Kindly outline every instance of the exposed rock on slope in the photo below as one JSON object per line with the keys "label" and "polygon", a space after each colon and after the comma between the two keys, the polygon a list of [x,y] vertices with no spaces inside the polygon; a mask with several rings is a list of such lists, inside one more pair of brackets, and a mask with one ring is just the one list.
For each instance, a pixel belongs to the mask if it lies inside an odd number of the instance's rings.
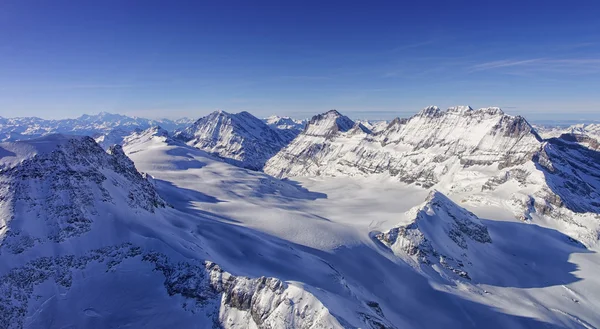
{"label": "exposed rock on slope", "polygon": [[492,242],[487,229],[475,215],[457,205],[438,191],[432,191],[424,204],[415,208],[407,213],[412,223],[393,228],[386,232],[377,235],[376,238],[386,245],[397,255],[405,259],[410,258],[419,266],[426,265],[434,268],[439,271],[446,271],[470,280],[468,269],[472,264],[469,255],[469,249],[480,248],[485,244]]}
{"label": "exposed rock on slope", "polygon": [[[364,130],[362,135],[345,134],[354,124],[351,120],[334,111],[314,117],[309,123],[305,131],[289,145],[270,160],[265,167],[266,172],[276,176],[317,175],[336,176],[334,175],[376,174],[383,173],[398,177],[401,181],[429,187],[439,182],[442,176],[454,165],[470,166],[494,164],[501,168],[519,164],[529,160],[540,147],[539,138],[524,118],[505,115],[499,108],[490,108],[474,110],[469,107],[457,107],[442,111],[436,107],[429,107],[407,120],[397,119],[391,122],[387,128],[374,134]],[[326,137],[317,141],[314,136]]]}
{"label": "exposed rock on slope", "polygon": [[[354,123],[337,113],[330,112],[313,118],[304,132],[266,163],[265,172],[277,177],[302,176],[366,176],[381,175],[394,177],[402,182],[428,188],[434,187],[447,193],[469,193],[476,202],[504,201],[515,217],[525,220],[549,218],[575,238],[589,244],[598,239],[599,226],[596,218],[600,212],[598,191],[600,187],[598,152],[563,139],[543,140],[524,118],[505,114],[498,108],[486,108],[475,110],[469,107],[454,107],[444,111],[432,106],[424,109],[410,119],[395,119],[386,128],[375,133],[364,129],[350,129]],[[342,120],[343,124],[337,125],[335,120]]]}
{"label": "exposed rock on slope", "polygon": [[4,236],[0,250],[15,253],[20,253],[37,244],[47,241],[61,242],[85,233],[90,230],[95,220],[102,218],[99,205],[114,203],[123,199],[131,210],[153,212],[158,207],[164,207],[165,204],[148,181],[136,170],[132,161],[126,156],[118,145],[112,147],[106,152],[89,137],[68,137],[61,135],[51,135],[38,139],[27,141],[0,144],[0,206],[2,210],[0,214],[0,235]]}
{"label": "exposed rock on slope", "polygon": [[231,275],[212,262],[173,262],[166,254],[155,252],[147,252],[142,248],[128,243],[91,250],[81,256],[65,255],[37,258],[20,267],[13,269],[0,279],[0,328],[23,328],[25,316],[37,287],[49,283],[55,285],[67,295],[73,284],[77,284],[81,275],[92,274],[91,268],[95,267],[116,276],[125,261],[147,271],[156,271],[164,275],[164,288],[169,296],[180,295],[184,301],[181,306],[191,312],[202,314],[197,320],[200,325],[204,322],[214,328],[343,328],[338,322],[312,294],[274,278],[261,277],[253,279]]}
{"label": "exposed rock on slope", "polygon": [[207,116],[200,119],[187,128],[175,135],[175,137],[184,141],[189,145],[217,155],[236,165],[255,170],[259,170],[263,168],[265,162],[287,144],[290,140],[290,136],[266,125],[264,122],[247,112],[232,114],[222,111],[216,111]]}
{"label": "exposed rock on slope", "polygon": [[[195,247],[200,257],[208,255],[199,246],[204,242],[197,238],[189,241],[189,231],[181,227],[183,213],[166,206],[144,174],[140,174],[120,146],[113,146],[106,152],[89,137],[51,135],[39,139],[0,144],[0,265],[0,328],[49,327],[112,327],[116,323],[125,326],[140,327],[150,322],[159,327],[166,327],[179,321],[178,316],[190,317],[186,326],[225,328],[342,328],[339,322],[317,298],[302,287],[267,277],[251,278],[232,275],[213,263],[181,255]],[[129,136],[129,144],[164,141],[168,138],[163,130],[155,128]],[[180,313],[164,318],[153,318],[154,314],[163,310]],[[193,217],[196,226],[202,217]],[[121,292],[120,285],[128,287]],[[126,310],[117,310],[125,305]]]}

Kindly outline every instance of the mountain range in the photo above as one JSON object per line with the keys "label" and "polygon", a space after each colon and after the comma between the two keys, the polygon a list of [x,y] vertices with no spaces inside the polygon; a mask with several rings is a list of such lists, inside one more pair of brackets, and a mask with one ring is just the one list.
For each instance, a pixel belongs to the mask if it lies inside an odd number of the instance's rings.
{"label": "mountain range", "polygon": [[0,328],[127,327],[240,328],[600,328],[600,294],[598,246],[600,218],[600,154],[592,142],[594,127],[549,134],[521,117],[508,115],[498,108],[451,107],[445,111],[431,105],[412,117],[383,122],[354,121],[333,109],[304,121],[277,116],[261,120],[248,113],[215,112],[197,120],[155,121],[105,114],[69,120],[0,119],[1,129],[7,137],[0,148]]}

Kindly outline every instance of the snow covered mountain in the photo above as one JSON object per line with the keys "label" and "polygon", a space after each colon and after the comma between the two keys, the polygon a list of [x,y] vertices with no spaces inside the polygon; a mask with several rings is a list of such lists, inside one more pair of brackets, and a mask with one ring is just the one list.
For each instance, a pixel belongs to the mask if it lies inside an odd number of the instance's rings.
{"label": "snow covered mountain", "polygon": [[596,123],[591,123],[589,124],[580,124],[572,125],[567,127],[563,126],[553,126],[535,125],[536,129],[543,138],[549,138],[558,137],[563,134],[571,134],[586,135],[600,140],[600,124]]}
{"label": "snow covered mountain", "polygon": [[306,125],[307,121],[305,120],[299,120],[284,116],[278,116],[274,115],[264,119],[263,121],[268,125],[272,127],[280,129],[297,131],[298,133],[303,130]]}
{"label": "snow covered mountain", "polygon": [[438,182],[448,160],[468,166],[473,165],[485,165],[496,163],[503,167],[525,161],[539,148],[539,138],[523,118],[504,115],[500,109],[494,108],[474,110],[468,107],[452,108],[445,112],[435,107],[428,107],[410,119],[397,119],[391,122],[386,129],[373,134],[361,124],[357,124],[355,129],[350,129],[355,125],[353,121],[335,111],[316,116],[309,123],[306,129],[297,139],[269,161],[266,166],[265,171],[277,176],[354,174],[359,173],[369,174],[386,173],[398,177],[402,181],[430,187]]}
{"label": "snow covered mountain", "polygon": [[[582,244],[555,230],[540,227],[531,221],[523,223],[506,216],[504,203],[473,207],[470,199],[464,205],[473,208],[478,217],[455,204],[471,193],[454,193],[452,201],[438,192],[426,199],[428,191],[416,186],[372,177],[339,178],[335,181],[328,178],[304,178],[300,181],[275,179],[261,172],[251,171],[224,163],[202,151],[159,134],[127,145],[123,148],[140,169],[152,175],[161,196],[176,209],[195,218],[210,218],[195,234],[202,235],[203,246],[214,246],[209,259],[219,264],[226,270],[241,273],[248,277],[265,276],[278,278],[313,294],[340,326],[346,328],[379,328],[502,327],[533,328],[542,326],[578,328],[583,323],[595,325],[600,321],[596,316],[597,306],[594,257]],[[421,266],[401,253],[393,254],[378,235],[414,221],[437,252],[430,256],[431,264]],[[567,259],[581,267],[575,280],[572,273],[574,267]],[[426,202],[401,216],[403,210],[422,203]],[[501,220],[483,220],[482,213]],[[288,322],[290,327],[304,327],[298,323]],[[312,314],[310,306],[304,314]]]}
{"label": "snow covered mountain", "polygon": [[360,123],[368,129],[372,131],[374,133],[376,133],[384,129],[389,125],[390,121],[382,120],[357,120],[356,122]]}
{"label": "snow covered mountain", "polygon": [[408,263],[431,266],[438,271],[445,271],[438,274],[445,276],[452,274],[471,280],[468,269],[474,266],[472,253],[476,253],[483,249],[485,243],[493,243],[488,230],[474,214],[460,207],[438,191],[432,191],[423,206],[419,206],[408,212],[407,217],[411,218],[411,223],[396,227],[384,233],[377,235],[378,239],[391,248],[395,254],[413,261]]}
{"label": "snow covered mountain", "polygon": [[137,172],[133,164],[118,145],[113,146],[106,152],[89,137],[51,135],[38,139],[0,144],[2,155],[0,162],[1,178],[2,228],[0,232],[4,237],[0,251],[7,251],[13,254],[18,254],[38,245],[50,242],[63,242],[71,238],[79,236],[90,230],[96,220],[103,220],[105,206],[117,204],[133,211],[141,210],[151,212],[165,205],[148,181]]}
{"label": "snow covered mountain", "polygon": [[[139,327],[150,322],[159,327],[177,324],[186,326],[236,328],[261,327],[341,327],[339,323],[313,295],[302,288],[274,278],[251,278],[233,275],[223,270],[215,263],[197,258],[213,253],[201,238],[195,237],[181,227],[189,218],[168,205],[159,197],[151,180],[140,174],[120,146],[111,147],[107,153],[89,137],[51,135],[40,139],[1,144],[0,197],[1,202],[0,253],[0,328],[42,327],[111,327],[117,324]],[[151,141],[150,135],[164,136],[159,129],[139,134],[138,143]],[[223,232],[221,244],[226,243],[228,234]],[[223,226],[220,230],[239,231]]]}
{"label": "snow covered mountain", "polygon": [[555,126],[535,126],[536,129],[544,139],[559,138],[569,141],[578,143],[594,150],[600,150],[600,124],[594,123],[592,124],[578,124],[567,127]]}
{"label": "snow covered mountain", "polygon": [[287,129],[272,128],[259,119],[247,112],[233,114],[223,111],[216,111],[200,119],[190,126],[177,133],[175,137],[186,142],[187,144],[217,155],[230,162],[249,169],[260,170],[266,161],[275,154],[296,136]]}
{"label": "snow covered mountain", "polygon": [[543,140],[524,118],[506,115],[498,108],[473,109],[469,107],[456,107],[443,111],[436,107],[428,107],[409,119],[395,119],[383,130],[373,133],[366,129],[350,128],[354,122],[338,113],[331,111],[313,118],[304,132],[267,162],[264,171],[277,177],[314,176],[386,176],[425,188],[435,188],[446,193],[472,192],[468,199],[508,201],[514,216],[525,220],[540,217],[556,219],[556,225],[567,226],[573,237],[591,243],[597,240],[600,230],[594,214],[599,214],[600,169],[597,152],[560,139]]}
{"label": "snow covered mountain", "polygon": [[271,127],[279,130],[283,138],[289,142],[295,138],[303,130],[306,125],[307,121],[305,120],[301,120],[293,119],[289,117],[271,116],[263,120],[267,125]]}
{"label": "snow covered mountain", "polygon": [[154,120],[102,112],[96,115],[83,115],[74,119],[48,120],[32,117],[8,118],[0,118],[0,141],[8,141],[25,140],[53,134],[85,135],[92,137],[106,149],[113,144],[120,144],[122,138],[130,134],[136,129],[143,130],[151,127],[160,125],[165,129],[171,131],[182,129],[192,123],[192,120],[186,118],[175,120],[162,119]]}
{"label": "snow covered mountain", "polygon": [[[288,146],[275,129],[244,114],[213,113],[211,120],[203,118],[190,127],[190,136],[211,136],[226,149],[255,152],[261,140],[278,137],[285,147],[269,160],[264,172],[246,169],[210,148],[203,150],[160,127],[134,130],[119,145],[104,150],[90,137],[55,135],[24,141],[0,143],[0,328],[129,327],[234,328],[589,328],[600,327],[600,290],[598,253],[600,170],[599,152],[564,139],[542,140],[523,118],[507,116],[496,108],[475,110],[465,107],[442,111],[431,107],[409,119],[396,119],[377,132],[334,111],[316,116]],[[272,168],[282,168],[285,160],[289,168],[274,172],[290,178],[280,179],[270,176]]]}

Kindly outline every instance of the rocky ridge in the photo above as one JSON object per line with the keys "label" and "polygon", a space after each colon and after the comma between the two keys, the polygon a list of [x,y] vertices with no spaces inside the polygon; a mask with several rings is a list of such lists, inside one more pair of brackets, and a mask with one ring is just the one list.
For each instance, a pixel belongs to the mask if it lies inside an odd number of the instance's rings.
{"label": "rocky ridge", "polygon": [[466,279],[470,279],[468,269],[472,264],[469,254],[469,249],[482,248],[484,244],[492,243],[487,227],[472,213],[460,207],[438,191],[432,191],[423,205],[417,207],[405,214],[410,220],[409,224],[398,226],[387,231],[376,235],[377,239],[390,248],[393,253],[403,258],[411,258],[417,267],[426,266],[433,268],[437,265],[437,270],[446,272],[441,274],[445,276],[454,275]]}
{"label": "rocky ridge", "polygon": [[235,114],[228,113],[224,111],[215,111],[207,116],[203,117],[187,128],[177,133],[174,137],[183,141],[189,145],[219,156],[226,161],[248,169],[261,170],[265,162],[287,144],[293,136],[269,126],[259,119],[247,112],[242,112]]}

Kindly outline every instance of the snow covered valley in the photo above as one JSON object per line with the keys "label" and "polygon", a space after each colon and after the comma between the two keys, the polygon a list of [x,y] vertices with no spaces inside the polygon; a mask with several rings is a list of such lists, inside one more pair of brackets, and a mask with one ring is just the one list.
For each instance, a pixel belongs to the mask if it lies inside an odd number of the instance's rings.
{"label": "snow covered valley", "polygon": [[[600,261],[597,237],[599,220],[594,201],[597,191],[568,189],[566,172],[596,185],[593,162],[576,162],[594,152],[572,144],[550,144],[545,151],[554,171],[541,171],[539,163],[521,159],[540,143],[517,121],[518,139],[517,161],[496,155],[480,146],[466,157],[470,163],[460,167],[448,151],[445,159],[408,162],[402,166],[448,165],[434,177],[413,175],[420,185],[380,169],[366,174],[350,169],[348,150],[336,144],[355,145],[366,133],[364,149],[374,150],[376,144],[360,126],[337,118],[335,130],[308,129],[266,163],[274,169],[292,168],[298,172],[283,179],[241,167],[154,128],[125,137],[122,145],[105,151],[90,138],[52,135],[35,140],[0,143],[0,328],[138,328],[142,327],[231,328],[600,328]],[[298,148],[309,140],[325,141],[323,164],[284,163],[290,152],[304,153]],[[574,198],[546,204],[550,189]],[[505,161],[508,167],[498,170],[488,161]],[[568,163],[554,160],[564,153],[571,155]],[[485,117],[484,126],[493,128],[492,119]],[[564,166],[573,166],[574,171],[561,171]],[[406,149],[407,145],[386,146]],[[229,129],[228,138],[237,138]]]}

